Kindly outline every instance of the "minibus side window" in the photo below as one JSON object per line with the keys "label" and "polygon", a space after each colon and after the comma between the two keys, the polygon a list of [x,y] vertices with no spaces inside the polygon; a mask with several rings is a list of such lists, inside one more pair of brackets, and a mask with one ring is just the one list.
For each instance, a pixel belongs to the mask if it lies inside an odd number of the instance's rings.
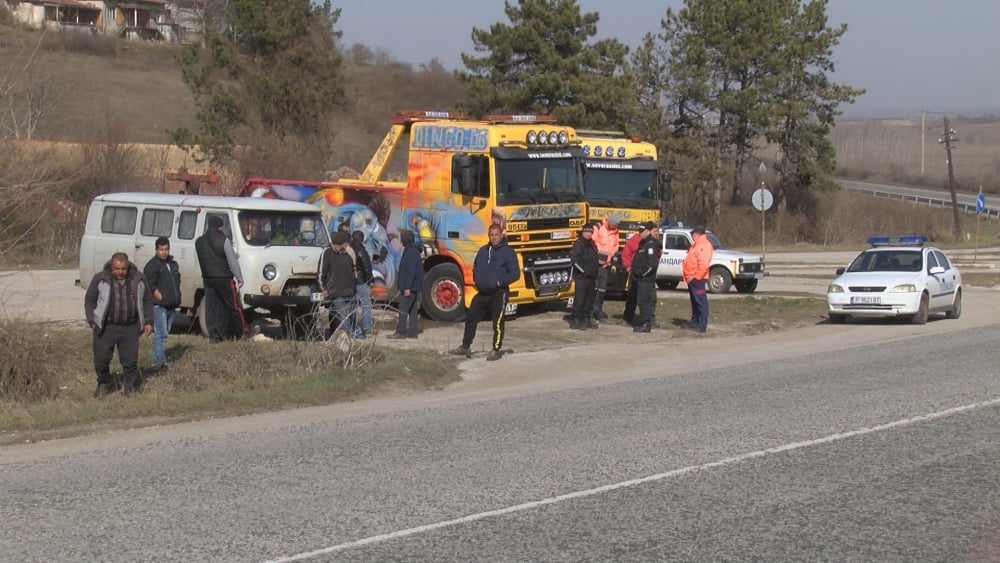
{"label": "minibus side window", "polygon": [[143,210],[140,232],[143,236],[157,237],[162,236],[170,237],[173,223],[174,214],[172,210],[151,208]]}
{"label": "minibus side window", "polygon": [[137,209],[134,207],[110,206],[104,209],[101,226],[101,231],[104,233],[134,235],[137,216]]}
{"label": "minibus side window", "polygon": [[195,239],[196,233],[197,213],[190,211],[182,211],[180,215],[177,238],[185,240]]}

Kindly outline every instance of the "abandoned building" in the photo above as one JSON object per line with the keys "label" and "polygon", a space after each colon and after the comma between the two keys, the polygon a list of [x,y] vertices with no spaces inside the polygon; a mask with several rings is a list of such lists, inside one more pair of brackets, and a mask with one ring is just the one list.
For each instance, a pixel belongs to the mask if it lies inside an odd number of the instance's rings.
{"label": "abandoned building", "polygon": [[172,43],[186,43],[200,39],[200,13],[203,0],[0,0],[5,2],[16,20],[29,27],[37,29],[45,28],[60,31],[110,35],[127,39],[161,41]]}

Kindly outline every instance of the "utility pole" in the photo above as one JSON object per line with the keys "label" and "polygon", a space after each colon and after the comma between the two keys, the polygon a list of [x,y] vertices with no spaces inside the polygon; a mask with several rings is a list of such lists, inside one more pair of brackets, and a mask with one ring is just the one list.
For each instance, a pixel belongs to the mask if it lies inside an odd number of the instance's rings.
{"label": "utility pole", "polygon": [[948,173],[948,181],[953,207],[954,227],[956,240],[961,240],[961,230],[956,191],[954,183],[954,177],[952,155],[952,145],[958,141],[955,130],[950,128],[948,118],[944,117],[944,132],[943,137],[938,141],[945,145],[947,159]]}
{"label": "utility pole", "polygon": [[920,136],[920,176],[924,178],[925,172],[925,151],[926,129],[925,123],[926,117],[926,111],[922,109],[921,113]]}

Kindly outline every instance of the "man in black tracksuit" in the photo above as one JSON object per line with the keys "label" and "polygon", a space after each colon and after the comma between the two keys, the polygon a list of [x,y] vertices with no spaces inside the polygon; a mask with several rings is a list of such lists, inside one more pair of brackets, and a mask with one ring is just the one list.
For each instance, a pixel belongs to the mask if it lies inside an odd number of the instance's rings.
{"label": "man in black tracksuit", "polygon": [[239,339],[248,332],[242,308],[239,302],[239,290],[243,285],[243,277],[230,240],[223,231],[224,222],[219,215],[208,216],[206,233],[194,242],[203,280],[206,322],[209,341],[215,343],[228,339]]}
{"label": "man in black tracksuit", "polygon": [[473,298],[466,316],[462,345],[450,353],[457,355],[471,356],[470,348],[476,333],[477,325],[488,313],[493,325],[493,336],[492,347],[487,357],[488,362],[500,359],[505,325],[504,315],[508,299],[509,285],[520,278],[520,271],[516,255],[503,238],[502,229],[499,224],[492,224],[488,230],[489,243],[480,248],[474,261],[473,270],[473,278],[478,292]]}
{"label": "man in black tracksuit", "polygon": [[634,332],[651,332],[652,321],[655,317],[656,293],[655,278],[662,249],[657,224],[650,222],[645,224],[645,229],[642,234],[643,238],[633,261],[632,272],[632,281],[636,284],[639,313],[633,328]]}
{"label": "man in black tracksuit", "polygon": [[572,270],[575,287],[570,324],[571,329],[582,330],[590,328],[597,328],[598,323],[593,314],[597,291],[596,282],[599,273],[600,265],[598,254],[598,249],[593,239],[594,229],[593,224],[585,224],[571,250]]}

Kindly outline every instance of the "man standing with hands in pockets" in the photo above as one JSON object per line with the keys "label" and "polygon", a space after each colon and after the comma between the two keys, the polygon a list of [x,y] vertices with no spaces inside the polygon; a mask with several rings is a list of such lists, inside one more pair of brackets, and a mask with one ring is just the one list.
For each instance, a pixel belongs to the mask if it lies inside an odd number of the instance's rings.
{"label": "man standing with hands in pockets", "polygon": [[689,322],[689,327],[703,334],[707,329],[709,309],[707,294],[707,284],[710,274],[710,267],[714,252],[714,248],[707,236],[705,228],[699,226],[692,230],[693,244],[689,249],[682,267],[682,278],[688,289],[692,311],[692,316]]}

